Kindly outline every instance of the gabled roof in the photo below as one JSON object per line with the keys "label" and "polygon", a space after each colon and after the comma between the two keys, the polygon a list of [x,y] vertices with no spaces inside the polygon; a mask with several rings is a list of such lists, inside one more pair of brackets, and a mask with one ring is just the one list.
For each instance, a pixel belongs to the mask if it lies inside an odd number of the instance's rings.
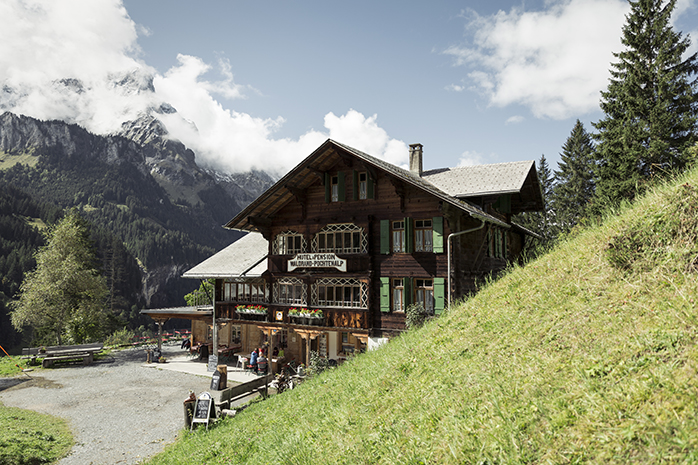
{"label": "gabled roof", "polygon": [[437,169],[424,172],[422,177],[450,195],[460,198],[464,198],[479,195],[484,195],[508,193],[519,193],[530,171],[535,169],[535,161],[522,161],[515,162]]}
{"label": "gabled roof", "polygon": [[186,272],[182,276],[186,278],[200,279],[238,277],[260,277],[267,269],[268,241],[258,233],[249,233],[239,239],[229,246],[210,257]]}
{"label": "gabled roof", "polygon": [[359,159],[369,169],[377,169],[406,183],[420,189],[476,218],[508,228],[508,224],[484,212],[474,205],[450,195],[422,177],[353,148],[329,139],[328,140],[226,224],[226,228],[251,231],[259,231],[256,222],[264,223],[264,219],[272,215],[283,207],[298,193],[314,184],[318,179],[322,179],[322,174],[330,170],[341,158],[352,157]]}

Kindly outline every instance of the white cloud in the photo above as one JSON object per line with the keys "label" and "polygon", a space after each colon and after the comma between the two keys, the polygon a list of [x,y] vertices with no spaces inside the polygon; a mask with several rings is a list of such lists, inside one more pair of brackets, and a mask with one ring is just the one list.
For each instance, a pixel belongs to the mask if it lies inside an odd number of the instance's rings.
{"label": "white cloud", "polygon": [[471,11],[468,29],[473,32],[472,44],[468,46],[452,46],[443,53],[453,56],[456,65],[467,65],[472,71],[467,75],[487,97],[492,105],[501,107],[513,104],[528,106],[536,117],[561,119],[593,111],[598,108],[599,92],[607,86],[610,64],[613,60],[612,52],[620,49],[621,29],[629,8],[625,0],[561,0],[550,2],[546,11],[528,12],[516,9],[486,17],[480,16]]}
{"label": "white cloud", "polygon": [[367,118],[356,110],[350,109],[345,115],[338,117],[329,112],[324,118],[325,126],[329,131],[330,138],[348,144],[357,149],[399,166],[407,167],[408,148],[404,142],[390,138],[385,130],[379,127],[376,122],[377,114]]}
{"label": "white cloud", "polygon": [[461,92],[467,89],[466,88],[466,87],[461,85],[451,84],[447,86],[444,88],[448,91]]}
{"label": "white cloud", "polygon": [[485,163],[485,156],[481,153],[470,151],[466,151],[461,154],[457,167],[472,166],[480,165]]}
{"label": "white cloud", "polygon": [[526,119],[522,116],[520,115],[516,115],[507,119],[505,123],[506,125],[511,124],[517,124],[522,122]]}
{"label": "white cloud", "polygon": [[324,119],[325,131],[310,130],[294,139],[274,139],[274,133],[285,121],[283,117],[272,119],[259,118],[224,107],[218,99],[233,100],[243,98],[255,88],[235,83],[231,63],[221,58],[214,67],[224,79],[216,81],[206,79],[206,74],[214,68],[195,56],[179,55],[177,65],[161,76],[140,59],[141,52],[137,42],[138,34],[150,34],[147,28],[135,25],[120,0],[3,0],[0,4],[0,109],[43,119],[59,119],[80,124],[97,134],[118,131],[122,122],[135,119],[143,111],[169,102],[178,112],[161,116],[172,137],[180,140],[195,151],[200,163],[230,172],[238,172],[256,168],[280,175],[294,166],[329,137],[396,164],[407,164],[407,147],[403,142],[392,139],[376,124],[377,116],[365,117],[354,109],[339,117],[329,112]]}

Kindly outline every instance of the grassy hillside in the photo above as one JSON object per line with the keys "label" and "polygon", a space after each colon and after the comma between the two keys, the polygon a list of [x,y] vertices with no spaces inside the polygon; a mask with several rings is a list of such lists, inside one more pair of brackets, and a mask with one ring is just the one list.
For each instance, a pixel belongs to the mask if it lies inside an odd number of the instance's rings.
{"label": "grassy hillside", "polygon": [[694,171],[674,184],[658,189],[602,226],[580,232],[548,254],[523,268],[517,268],[432,323],[395,339],[383,348],[363,355],[292,390],[255,405],[212,430],[186,434],[150,464],[306,463],[457,464],[546,463],[689,463],[698,462],[698,345],[696,300],[698,296],[698,172]]}

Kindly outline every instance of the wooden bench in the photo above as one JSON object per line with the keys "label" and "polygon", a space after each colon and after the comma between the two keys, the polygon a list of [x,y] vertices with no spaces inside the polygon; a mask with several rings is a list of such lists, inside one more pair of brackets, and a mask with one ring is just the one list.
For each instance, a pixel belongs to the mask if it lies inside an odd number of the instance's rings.
{"label": "wooden bench", "polygon": [[232,402],[238,399],[256,391],[272,381],[275,375],[269,374],[270,375],[262,376],[252,381],[234,386],[223,390],[212,393],[213,395],[218,397],[216,402],[216,406],[222,409],[229,409]]}
{"label": "wooden bench", "polygon": [[94,358],[94,352],[89,352],[85,353],[79,353],[63,355],[53,355],[44,357],[42,361],[42,368],[48,368],[53,366],[54,362],[59,361],[77,360],[81,359],[84,365],[88,365],[92,363]]}
{"label": "wooden bench", "polygon": [[42,358],[42,367],[47,368],[53,366],[54,362],[60,361],[77,360],[81,360],[84,365],[90,365],[94,360],[94,355],[103,349],[103,344],[99,343],[91,343],[91,344],[56,346],[50,346],[42,348],[22,348],[22,358],[30,359],[32,363],[36,362],[38,358]]}

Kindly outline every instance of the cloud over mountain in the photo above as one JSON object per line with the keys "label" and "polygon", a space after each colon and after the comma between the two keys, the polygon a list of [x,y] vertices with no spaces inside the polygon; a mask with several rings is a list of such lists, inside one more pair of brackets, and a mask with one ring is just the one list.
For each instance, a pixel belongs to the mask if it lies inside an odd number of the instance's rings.
{"label": "cloud over mountain", "polygon": [[407,157],[406,143],[391,138],[376,124],[377,116],[366,117],[353,109],[340,117],[327,113],[324,130],[311,129],[296,138],[274,138],[274,132],[285,123],[285,117],[259,118],[224,106],[221,101],[232,102],[254,91],[253,87],[235,82],[231,64],[224,59],[214,64],[224,80],[212,81],[205,77],[212,66],[197,57],[181,54],[175,67],[161,74],[143,60],[138,43],[139,30],[120,0],[7,0],[0,4],[0,111],[10,111],[42,119],[57,119],[80,124],[92,132],[103,134],[118,131],[122,123],[168,104],[175,108],[176,112],[158,113],[172,138],[179,139],[196,152],[200,164],[227,172],[240,172],[258,168],[279,176],[295,165],[329,136],[397,164],[405,164]]}

